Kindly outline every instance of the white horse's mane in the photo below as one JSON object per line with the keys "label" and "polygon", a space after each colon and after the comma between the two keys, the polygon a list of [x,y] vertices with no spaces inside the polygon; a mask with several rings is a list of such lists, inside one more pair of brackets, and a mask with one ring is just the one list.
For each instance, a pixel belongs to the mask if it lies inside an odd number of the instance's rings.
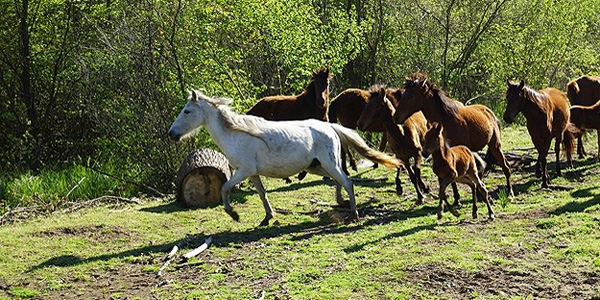
{"label": "white horse's mane", "polygon": [[[194,91],[198,98],[197,100],[202,100],[215,107],[219,113],[220,120],[226,128],[247,133],[254,136],[259,137],[263,132],[260,125],[265,121],[263,118],[255,117],[256,116],[242,115],[238,114],[231,110],[229,105],[233,100],[229,98],[222,97],[214,98],[209,97],[203,94],[201,90]],[[191,91],[190,94],[189,101],[194,101],[193,96]]]}

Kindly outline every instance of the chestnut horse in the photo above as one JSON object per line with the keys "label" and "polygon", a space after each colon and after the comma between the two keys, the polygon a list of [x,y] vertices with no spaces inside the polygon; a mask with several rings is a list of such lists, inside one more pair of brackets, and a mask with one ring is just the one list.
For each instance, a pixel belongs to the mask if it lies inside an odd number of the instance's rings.
{"label": "chestnut horse", "polygon": [[[421,170],[422,146],[427,128],[427,122],[422,113],[415,113],[401,125],[396,124],[393,120],[393,115],[395,111],[395,107],[390,99],[390,95],[401,95],[401,91],[391,90],[386,91],[384,87],[374,87],[371,91],[371,95],[357,123],[359,130],[364,130],[378,124],[384,124],[384,133],[389,143],[392,150],[398,159],[402,161],[413,184],[417,193],[417,204],[423,204],[423,195],[422,191],[428,192],[429,188],[423,183],[421,176]],[[396,193],[400,196],[403,192],[400,179],[400,168],[398,168],[396,175]],[[414,165],[409,164],[412,157],[414,161]],[[379,88],[379,91],[374,89]]]}
{"label": "chestnut horse", "polygon": [[[328,108],[328,116],[329,122],[335,123],[338,122],[345,127],[353,129],[357,129],[357,123],[365,106],[371,95],[371,90],[366,90],[351,88],[343,91],[332,100]],[[380,123],[374,123],[368,127],[359,130],[369,132],[384,132],[385,129],[383,123],[379,122]],[[387,143],[385,134],[383,134],[378,151],[384,151]],[[348,156],[350,161],[350,165],[356,170],[356,166],[352,156],[348,151]],[[345,162],[345,152],[342,156],[343,163]],[[348,175],[348,173],[344,163],[343,168]]]}
{"label": "chestnut horse", "polygon": [[262,117],[268,120],[295,120],[316,119],[326,121],[328,117],[326,113],[329,100],[329,85],[330,75],[328,67],[323,67],[313,73],[311,81],[306,88],[301,94],[293,96],[272,96],[263,98],[250,109],[246,114],[253,115]]}
{"label": "chestnut horse", "polygon": [[[488,168],[494,159],[501,167],[505,176],[508,194],[511,198],[514,194],[510,180],[511,172],[501,148],[500,122],[491,109],[483,105],[473,105],[465,106],[461,103],[447,97],[444,92],[433,85],[425,75],[417,73],[406,79],[404,86],[405,90],[397,107],[394,117],[397,123],[401,123],[417,111],[422,111],[428,121],[441,123],[444,128],[444,138],[449,141],[449,146],[465,145],[472,151],[478,151],[488,145],[486,157]],[[454,183],[454,196],[457,200],[459,196]]]}
{"label": "chestnut horse", "polygon": [[434,173],[438,176],[439,184],[439,194],[438,219],[441,219],[444,208],[444,203],[450,206],[450,210],[452,214],[458,217],[458,213],[453,207],[449,205],[445,194],[445,190],[450,183],[463,183],[468,185],[471,189],[473,199],[472,216],[475,220],[478,217],[477,212],[477,205],[478,197],[481,196],[487,207],[490,221],[496,219],[490,203],[487,189],[481,179],[485,166],[485,162],[476,153],[472,153],[467,146],[461,145],[450,147],[446,144],[443,126],[439,123],[435,123],[426,134],[425,139],[424,154],[427,158],[431,153],[433,160],[432,166]]}
{"label": "chestnut horse", "polygon": [[[586,129],[595,129],[600,132],[600,100],[594,104],[590,106],[576,105],[570,107],[570,125],[574,125],[577,129],[581,130]],[[600,160],[600,135],[598,135],[598,153],[596,157],[597,160]],[[579,142],[578,146],[582,144]]]}
{"label": "chestnut horse", "polygon": [[527,127],[528,131],[537,150],[539,155],[536,165],[536,175],[542,175],[542,187],[547,189],[550,182],[547,170],[547,157],[552,139],[555,138],[556,166],[556,172],[559,177],[561,173],[559,160],[560,156],[560,144],[563,143],[569,165],[571,165],[571,152],[574,147],[574,136],[567,129],[570,114],[567,99],[564,93],[557,89],[553,88],[546,88],[538,91],[526,86],[522,79],[519,83],[507,81],[508,88],[506,94],[507,106],[504,113],[504,120],[508,123],[512,123],[519,112],[522,112],[526,119]]}
{"label": "chestnut horse", "polygon": [[[571,104],[572,105],[593,106],[600,98],[600,77],[592,76],[581,76],[567,84],[567,96]],[[582,137],[578,137],[577,147],[577,151],[579,158],[583,158],[586,155],[582,141]],[[597,129],[597,133],[600,141],[600,130]],[[594,127],[589,129],[595,129]]]}

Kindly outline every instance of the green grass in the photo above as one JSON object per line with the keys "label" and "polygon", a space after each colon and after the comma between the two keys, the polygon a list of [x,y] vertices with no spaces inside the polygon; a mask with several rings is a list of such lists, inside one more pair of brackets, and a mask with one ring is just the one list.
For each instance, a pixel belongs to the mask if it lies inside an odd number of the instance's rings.
{"label": "green grass", "polygon": [[116,174],[117,163],[110,160],[100,167],[102,173],[97,171],[93,168],[87,167],[90,163],[75,163],[57,166],[44,170],[41,174],[33,175],[30,171],[18,175],[2,174],[0,180],[0,199],[4,203],[0,209],[0,214],[4,212],[6,208],[11,208],[36,205],[46,205],[65,200],[74,201],[91,199],[105,195],[122,195],[129,196],[135,194],[135,188],[119,180],[104,174]]}
{"label": "green grass", "polygon": [[[480,219],[472,221],[469,197],[465,187],[460,187],[464,198],[459,219],[446,212],[442,220],[436,220],[436,200],[428,196],[425,205],[415,206],[416,195],[405,174],[403,178],[405,195],[400,197],[394,194],[393,178],[395,172],[383,169],[360,169],[355,178],[388,178],[387,182],[355,182],[355,191],[362,216],[358,222],[343,222],[345,212],[311,203],[311,198],[334,204],[334,186],[311,174],[301,182],[295,180],[290,186],[279,179],[266,179],[265,183],[272,205],[297,214],[279,214],[269,227],[257,227],[265,214],[258,196],[247,184],[232,195],[234,207],[240,215],[241,223],[234,222],[220,207],[198,210],[183,209],[168,199],[145,199],[144,204],[113,208],[91,208],[68,214],[57,213],[49,217],[40,217],[0,227],[0,297],[56,299],[72,298],[93,299],[258,299],[263,293],[266,299],[478,299],[588,298],[600,297],[600,192],[598,164],[589,159],[576,161],[575,167],[558,179],[550,169],[554,185],[572,187],[565,190],[541,190],[541,180],[534,177],[531,170],[512,170],[516,196],[504,205],[499,204],[505,178],[498,169],[484,180],[495,201],[496,221],[488,222],[485,205],[479,204]],[[162,259],[174,245],[186,240],[183,252],[200,245],[210,235],[214,241],[209,249],[180,268],[174,262],[159,279],[156,275],[163,263]],[[510,144],[513,136],[522,138],[523,128],[505,128],[503,138]],[[425,181],[432,186],[435,182],[427,163],[424,167]],[[524,140],[512,148],[526,148],[531,141]]]}

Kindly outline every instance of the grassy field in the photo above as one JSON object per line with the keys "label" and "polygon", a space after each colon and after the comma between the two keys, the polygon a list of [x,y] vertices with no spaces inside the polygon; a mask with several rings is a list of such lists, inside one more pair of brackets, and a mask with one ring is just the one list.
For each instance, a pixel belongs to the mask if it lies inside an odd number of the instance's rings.
{"label": "grassy field", "polygon": [[[461,187],[464,205],[459,219],[446,212],[441,222],[436,219],[437,200],[429,194],[425,205],[415,206],[416,193],[403,173],[404,196],[394,194],[393,171],[366,167],[353,174],[361,219],[356,222],[344,222],[345,211],[322,205],[311,200],[334,203],[334,185],[310,174],[304,180],[286,184],[281,179],[266,179],[265,184],[272,204],[280,212],[269,227],[257,227],[265,214],[259,197],[247,183],[232,195],[234,207],[240,215],[240,223],[234,222],[220,207],[198,210],[181,209],[172,199],[143,199],[143,204],[88,208],[69,213],[57,213],[0,227],[0,299],[347,299],[600,299],[600,166],[591,157],[575,160],[575,167],[556,178],[553,163],[549,165],[553,189],[541,189],[541,180],[534,176],[532,167],[513,167],[513,180],[516,196],[510,202],[501,196],[505,178],[498,168],[484,180],[494,200],[495,222],[488,221],[485,205],[479,204],[480,219],[472,220],[470,198],[465,187]],[[508,127],[503,130],[504,151],[535,154],[526,131],[520,127]],[[157,276],[166,255],[175,245],[183,245],[182,252],[199,246],[208,237],[212,237],[212,246],[186,263],[175,261]],[[426,161],[423,171],[425,180],[436,194],[436,179]],[[595,135],[588,140],[588,152],[595,152]]]}

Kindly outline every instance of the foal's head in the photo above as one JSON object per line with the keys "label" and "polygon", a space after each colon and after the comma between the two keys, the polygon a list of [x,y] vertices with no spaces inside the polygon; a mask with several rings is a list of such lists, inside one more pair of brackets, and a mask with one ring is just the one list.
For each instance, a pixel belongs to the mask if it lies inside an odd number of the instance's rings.
{"label": "foal's head", "polygon": [[405,79],[404,87],[404,91],[402,94],[402,98],[399,102],[394,115],[395,121],[400,124],[402,123],[413,114],[418,111],[422,110],[424,103],[426,100],[426,95],[432,92],[433,85],[424,74],[417,73]]}
{"label": "foal's head", "polygon": [[386,117],[390,118],[395,109],[394,109],[393,105],[390,100],[386,96],[386,91],[385,87],[381,86],[374,86],[370,91],[370,95],[368,100],[357,122],[357,129],[365,131],[371,130],[372,125],[381,124]]}
{"label": "foal's head", "polygon": [[425,143],[423,147],[423,156],[426,157],[439,150],[443,145],[444,140],[443,135],[443,128],[441,124],[436,122],[431,127],[427,132],[425,136]]}
{"label": "foal's head", "polygon": [[517,114],[521,111],[525,99],[525,84],[523,80],[518,83],[506,80],[508,87],[506,92],[506,96],[507,104],[503,117],[504,121],[508,123],[512,123]]}

